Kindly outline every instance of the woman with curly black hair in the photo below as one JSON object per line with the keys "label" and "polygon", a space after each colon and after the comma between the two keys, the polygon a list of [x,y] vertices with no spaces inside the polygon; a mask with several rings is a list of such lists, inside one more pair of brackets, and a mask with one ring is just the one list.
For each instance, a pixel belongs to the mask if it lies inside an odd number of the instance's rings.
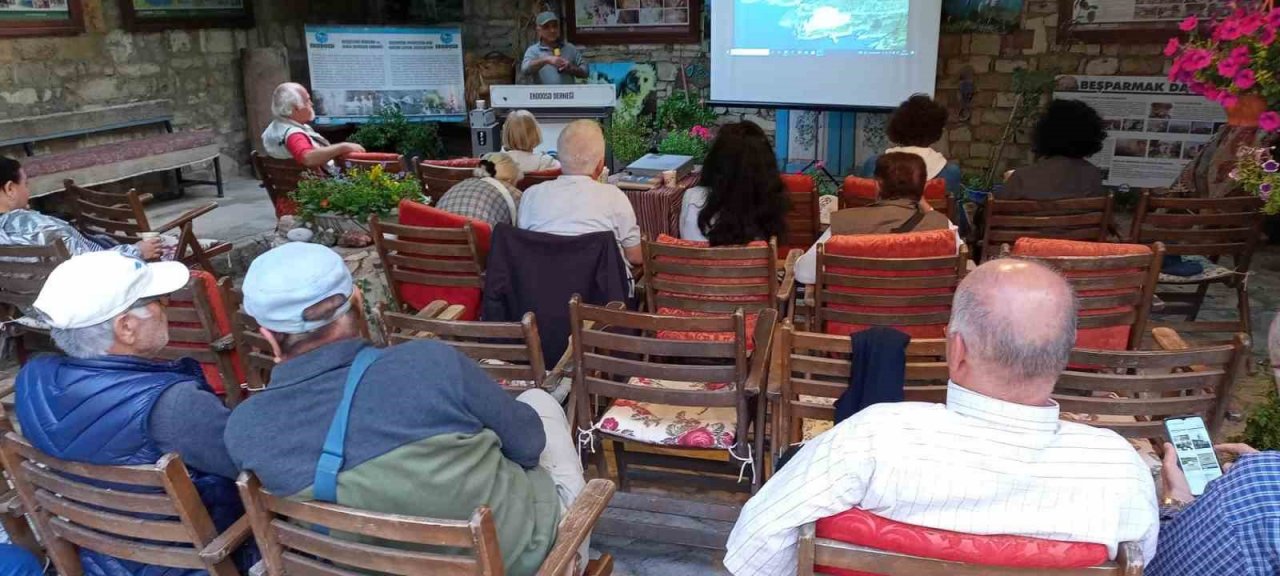
{"label": "woman with curly black hair", "polygon": [[1053,100],[1036,125],[1032,137],[1032,148],[1038,160],[1034,164],[1016,169],[1008,179],[1002,191],[997,194],[1000,199],[1015,200],[1052,200],[1101,196],[1105,194],[1101,169],[1084,159],[1101,151],[1107,135],[1103,119],[1091,106],[1078,100]]}
{"label": "woman with curly black hair", "polygon": [[702,169],[699,185],[686,191],[682,201],[680,233],[683,239],[709,242],[711,246],[741,245],[756,240],[765,240],[783,235],[787,208],[786,193],[769,140],[761,128],[752,122],[739,122],[722,127],[709,150]]}
{"label": "woman with curly black hair", "polygon": [[[888,148],[885,153],[901,152],[918,155],[925,161],[928,179],[943,178],[946,182],[946,188],[949,193],[957,193],[961,186],[961,172],[959,166],[948,162],[945,156],[933,149],[932,145],[941,139],[949,114],[947,109],[925,94],[915,94],[901,104],[892,114],[886,127],[886,137],[896,146]],[[873,178],[879,156],[875,155],[866,160],[859,175],[865,178]]]}

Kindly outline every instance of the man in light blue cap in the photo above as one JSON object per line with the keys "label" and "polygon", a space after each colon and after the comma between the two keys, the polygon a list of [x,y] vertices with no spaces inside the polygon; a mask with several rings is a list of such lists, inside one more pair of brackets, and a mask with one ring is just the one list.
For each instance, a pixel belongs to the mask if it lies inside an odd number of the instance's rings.
{"label": "man in light blue cap", "polygon": [[574,84],[577,78],[587,78],[587,72],[580,49],[575,45],[563,40],[559,18],[555,12],[546,11],[539,14],[536,18],[538,41],[527,48],[521,66],[521,74],[532,79],[536,84],[551,85]]}
{"label": "man in light blue cap", "polygon": [[514,575],[534,574],[554,542],[560,516],[586,484],[564,412],[549,393],[531,389],[514,400],[473,361],[438,341],[415,341],[380,350],[361,338],[356,309],[359,295],[343,259],[332,250],[317,244],[289,243],[259,256],[250,266],[243,286],[245,311],[257,321],[277,360],[269,386],[237,407],[228,423],[225,438],[230,457],[241,470],[255,471],[268,492],[297,499],[327,501],[372,511],[466,520],[481,506],[489,506],[494,515],[506,571]]}

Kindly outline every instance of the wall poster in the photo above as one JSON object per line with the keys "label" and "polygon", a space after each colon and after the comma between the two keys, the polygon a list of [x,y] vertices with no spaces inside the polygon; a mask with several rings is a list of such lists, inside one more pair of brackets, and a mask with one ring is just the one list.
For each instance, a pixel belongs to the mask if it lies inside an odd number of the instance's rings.
{"label": "wall poster", "polygon": [[1070,14],[1070,18],[1060,18],[1060,25],[1063,32],[1073,38],[1089,41],[1134,43],[1147,42],[1161,42],[1180,33],[1176,25],[1190,15],[1212,20],[1230,14],[1234,0],[1059,0],[1059,14]]}
{"label": "wall poster", "polygon": [[576,44],[611,44],[696,43],[701,41],[701,32],[703,0],[566,0],[564,25],[568,40]]}
{"label": "wall poster", "polygon": [[248,28],[254,25],[251,0],[120,0],[122,14],[126,30],[134,31],[162,31],[174,28]]}
{"label": "wall poster", "polygon": [[0,0],[0,37],[71,35],[82,33],[84,28],[81,0]]}

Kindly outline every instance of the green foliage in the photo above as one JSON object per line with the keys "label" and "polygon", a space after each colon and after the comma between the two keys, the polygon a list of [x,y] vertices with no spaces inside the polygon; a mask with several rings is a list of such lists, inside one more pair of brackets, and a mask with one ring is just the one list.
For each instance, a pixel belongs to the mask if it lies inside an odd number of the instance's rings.
{"label": "green foliage", "polygon": [[425,159],[435,159],[442,156],[443,150],[436,123],[428,122],[415,123],[409,121],[398,108],[386,106],[367,123],[363,125],[351,136],[350,141],[360,144],[368,151],[398,153],[410,157],[419,155]]}
{"label": "green foliage", "polygon": [[[701,164],[705,158],[711,144],[706,137],[694,132],[694,128],[671,131],[660,143],[658,147],[659,152],[665,154],[692,156],[695,163]],[[704,129],[703,134],[707,134]]]}
{"label": "green foliage", "polygon": [[839,192],[839,183],[825,169],[825,163],[820,160],[803,171],[803,174],[810,176],[812,178],[819,196],[838,196]]}
{"label": "green foliage", "polygon": [[684,91],[675,91],[658,105],[656,120],[656,129],[676,132],[685,131],[695,126],[706,126],[713,125],[717,118],[716,114],[704,104],[700,96],[695,93]]}
{"label": "green foliage", "polygon": [[345,215],[359,221],[365,220],[372,214],[386,215],[398,206],[401,200],[425,201],[418,179],[410,175],[388,174],[378,165],[368,169],[356,168],[339,177],[329,178],[309,175],[299,182],[297,189],[290,196],[299,205],[299,215],[306,221],[312,221],[317,213],[331,213]]}
{"label": "green foliage", "polygon": [[1246,421],[1246,426],[1241,441],[1259,450],[1280,450],[1280,398],[1274,388],[1268,390],[1264,403],[1257,406],[1252,410]]}
{"label": "green foliage", "polygon": [[649,125],[650,117],[630,117],[615,112],[606,134],[606,138],[612,151],[616,166],[626,166],[647,153],[650,149],[653,136],[653,132]]}

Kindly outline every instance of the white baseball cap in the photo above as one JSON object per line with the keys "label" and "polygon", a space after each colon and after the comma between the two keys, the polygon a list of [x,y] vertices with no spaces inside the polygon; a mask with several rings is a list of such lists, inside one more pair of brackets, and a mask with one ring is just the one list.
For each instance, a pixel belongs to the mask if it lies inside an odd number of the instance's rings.
{"label": "white baseball cap", "polygon": [[32,306],[45,316],[50,327],[61,329],[72,329],[88,327],[107,321],[125,312],[141,299],[169,294],[185,287],[191,275],[186,266],[178,262],[146,263],[114,251],[103,251],[77,255],[57,266],[50,274]]}
{"label": "white baseball cap", "polygon": [[[354,286],[353,278],[342,257],[332,250],[322,245],[300,242],[291,242],[267,251],[253,260],[246,275],[242,288],[244,310],[262,326],[276,333],[298,334],[312,331],[331,323],[349,309]],[[303,316],[306,309],[332,296],[339,294],[347,298],[346,302],[328,318],[307,321]]]}

